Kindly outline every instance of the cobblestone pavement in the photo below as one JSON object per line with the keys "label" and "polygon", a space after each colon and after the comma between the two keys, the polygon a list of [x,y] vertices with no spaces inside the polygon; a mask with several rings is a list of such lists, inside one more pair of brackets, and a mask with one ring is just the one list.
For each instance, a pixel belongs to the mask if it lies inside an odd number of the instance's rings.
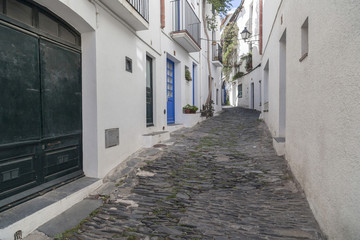
{"label": "cobblestone pavement", "polygon": [[127,167],[114,172],[107,180],[116,182],[116,187],[105,204],[74,233],[69,239],[218,239],[325,239],[320,230],[305,199],[302,191],[298,189],[287,169],[287,165],[284,159],[276,155],[272,147],[272,139],[263,122],[258,119],[259,113],[251,110],[233,108],[224,110],[222,114],[205,121],[190,129],[183,129],[173,132],[171,142],[140,152],[128,162]]}

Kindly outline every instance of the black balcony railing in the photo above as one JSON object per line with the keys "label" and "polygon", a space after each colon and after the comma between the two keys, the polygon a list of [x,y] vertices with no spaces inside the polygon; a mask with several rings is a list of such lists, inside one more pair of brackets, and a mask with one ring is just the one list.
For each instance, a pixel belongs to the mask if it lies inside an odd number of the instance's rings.
{"label": "black balcony railing", "polygon": [[213,61],[218,61],[222,63],[223,62],[222,59],[222,46],[221,48],[220,44],[216,44],[212,46],[212,49]]}
{"label": "black balcony railing", "polygon": [[190,36],[197,44],[199,47],[201,46],[200,37],[201,22],[200,21],[190,4],[189,4],[187,0],[175,0],[171,3],[173,3],[173,32],[175,32],[186,31]]}
{"label": "black balcony railing", "polygon": [[127,1],[148,23],[149,21],[149,0],[127,0]]}

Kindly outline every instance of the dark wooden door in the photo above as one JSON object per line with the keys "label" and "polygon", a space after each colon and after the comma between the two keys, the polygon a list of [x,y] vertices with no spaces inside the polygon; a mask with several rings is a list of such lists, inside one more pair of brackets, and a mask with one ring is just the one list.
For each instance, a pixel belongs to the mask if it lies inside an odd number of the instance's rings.
{"label": "dark wooden door", "polygon": [[82,124],[81,101],[82,97],[81,90],[81,54],[60,44],[41,39],[41,37],[31,33],[0,24],[0,172],[0,200],[67,175],[75,173],[81,174],[82,164]]}
{"label": "dark wooden door", "polygon": [[40,39],[40,46],[42,101],[42,124],[43,128],[42,139],[42,148],[44,151],[43,171],[44,175],[44,181],[49,181],[59,177],[81,169],[81,140],[82,126],[81,101],[82,97],[81,90],[81,57],[79,53],[62,46]]}
{"label": "dark wooden door", "polygon": [[33,36],[6,26],[0,25],[0,199],[4,198],[28,188],[35,186],[39,181],[36,172],[40,169],[41,161],[39,154],[39,141],[41,137],[41,121],[39,63],[39,48],[38,39]]}

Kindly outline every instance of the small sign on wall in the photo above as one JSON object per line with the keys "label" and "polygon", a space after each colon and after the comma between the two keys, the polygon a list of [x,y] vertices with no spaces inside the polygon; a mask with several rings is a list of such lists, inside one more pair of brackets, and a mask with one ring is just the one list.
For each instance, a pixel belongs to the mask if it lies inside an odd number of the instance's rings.
{"label": "small sign on wall", "polygon": [[105,132],[105,148],[108,148],[113,147],[119,145],[119,128],[114,128],[110,129],[106,129]]}

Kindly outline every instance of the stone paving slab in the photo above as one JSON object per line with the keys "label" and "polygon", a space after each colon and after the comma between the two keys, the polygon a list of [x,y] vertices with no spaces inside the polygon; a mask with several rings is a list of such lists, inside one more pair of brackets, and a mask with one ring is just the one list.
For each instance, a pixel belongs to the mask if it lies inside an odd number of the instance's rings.
{"label": "stone paving slab", "polygon": [[115,183],[110,200],[101,207],[96,215],[90,218],[67,239],[83,239],[87,240],[102,239],[126,239],[130,240],[141,239],[155,240],[164,239],[280,239],[325,239],[307,203],[302,191],[295,183],[284,159],[277,156],[272,147],[272,139],[264,123],[258,119],[259,112],[238,108],[225,109],[220,115],[201,123],[192,128],[179,130],[172,133],[171,141],[136,154],[133,159],[112,172],[105,180]]}
{"label": "stone paving slab", "polygon": [[90,213],[98,208],[103,204],[102,200],[92,199],[84,199],[84,200],[76,204],[71,208],[59,215],[43,225],[38,228],[38,231],[48,236],[53,237],[66,231],[67,229],[75,227],[80,221],[89,216]]}

